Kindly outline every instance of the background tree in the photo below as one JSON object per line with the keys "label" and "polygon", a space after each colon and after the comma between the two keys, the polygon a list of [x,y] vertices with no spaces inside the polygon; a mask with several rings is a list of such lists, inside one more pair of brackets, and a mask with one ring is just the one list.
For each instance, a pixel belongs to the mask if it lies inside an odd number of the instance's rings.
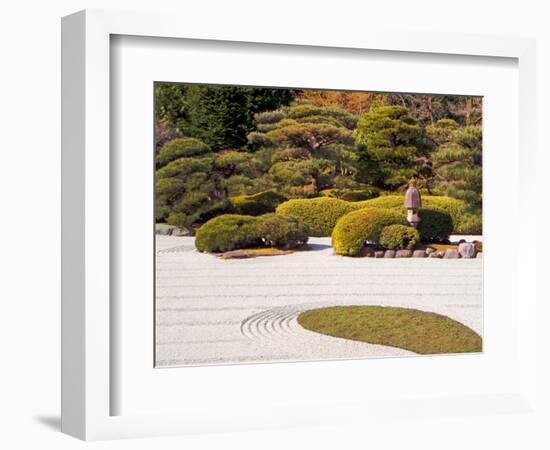
{"label": "background tree", "polygon": [[[156,171],[156,190],[155,205],[157,221],[164,221],[182,228],[190,229],[194,224],[205,221],[228,210],[230,205],[221,175],[216,171],[214,166],[216,155],[210,152],[197,156],[182,157],[172,160]],[[163,154],[161,149],[159,156]]]}
{"label": "background tree", "polygon": [[294,95],[294,91],[286,89],[255,88],[230,86],[196,85],[191,85],[167,83],[157,83],[155,87],[156,102],[155,107],[157,128],[162,131],[162,124],[172,123],[177,136],[194,137],[200,139],[215,151],[222,148],[238,148],[247,143],[247,134],[255,128],[254,114],[263,111],[275,109],[279,106],[289,104]]}
{"label": "background tree", "polygon": [[373,108],[370,112],[361,116],[354,134],[359,145],[359,158],[362,169],[362,176],[367,182],[384,189],[394,190],[402,186],[412,178],[418,175],[419,166],[417,158],[421,156],[421,150],[424,145],[424,136],[423,131],[414,118],[409,115],[406,107],[394,106],[379,106]]}
{"label": "background tree", "polygon": [[290,107],[282,108],[277,111],[256,114],[257,128],[262,131],[249,134],[249,142],[272,149],[270,174],[274,183],[283,194],[293,197],[307,197],[319,195],[320,191],[334,187],[335,182],[345,183],[345,178],[353,179],[357,171],[355,167],[357,160],[355,149],[355,141],[352,131],[358,119],[348,112],[334,107],[319,107],[314,105],[299,103]]}
{"label": "background tree", "polygon": [[[466,201],[475,210],[481,208],[482,202],[482,130],[480,126],[470,126],[454,129],[449,132],[447,137],[431,156],[434,165],[436,186],[446,195]],[[430,130],[431,134],[442,134],[437,126]],[[448,130],[448,124],[442,124],[444,129]]]}

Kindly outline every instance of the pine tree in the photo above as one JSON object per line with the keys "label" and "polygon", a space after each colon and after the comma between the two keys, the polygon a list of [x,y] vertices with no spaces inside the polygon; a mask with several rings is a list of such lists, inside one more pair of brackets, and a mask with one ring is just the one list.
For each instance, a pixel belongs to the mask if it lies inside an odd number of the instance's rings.
{"label": "pine tree", "polygon": [[359,145],[359,156],[362,169],[362,176],[366,181],[380,188],[393,190],[404,185],[412,178],[418,175],[419,159],[423,145],[423,131],[414,118],[409,115],[405,107],[384,105],[374,107],[360,118],[354,134]]}

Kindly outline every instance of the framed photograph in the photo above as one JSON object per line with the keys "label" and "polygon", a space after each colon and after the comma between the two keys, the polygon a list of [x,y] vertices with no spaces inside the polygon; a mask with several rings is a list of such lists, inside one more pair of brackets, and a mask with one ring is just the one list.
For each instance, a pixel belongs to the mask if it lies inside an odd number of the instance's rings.
{"label": "framed photograph", "polygon": [[332,36],[287,31],[261,34],[229,26],[205,33],[198,23],[181,26],[177,18],[159,14],[93,11],[66,16],[62,25],[63,75],[63,180],[62,429],[67,433],[86,440],[358,422],[382,415],[391,420],[392,403],[407,401],[400,414],[414,414],[435,398],[440,408],[466,415],[491,414],[503,406],[519,414],[532,407],[536,394],[535,274],[526,263],[535,250],[513,248],[501,244],[535,226],[531,176],[534,171],[535,55],[533,40],[505,37],[377,32]]}

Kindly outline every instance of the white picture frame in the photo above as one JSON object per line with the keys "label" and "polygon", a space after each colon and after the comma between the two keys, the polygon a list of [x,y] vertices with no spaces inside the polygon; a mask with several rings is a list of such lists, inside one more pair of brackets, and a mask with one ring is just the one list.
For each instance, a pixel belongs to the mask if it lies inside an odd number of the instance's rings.
{"label": "white picture frame", "polygon": [[[110,270],[111,250],[111,234],[110,187],[116,174],[110,170],[110,108],[112,99],[110,92],[110,42],[113,35],[293,45],[339,49],[360,49],[417,54],[438,54],[509,58],[517,60],[519,81],[518,95],[519,183],[510,187],[522,202],[515,206],[523,219],[518,225],[520,234],[535,228],[535,201],[533,177],[535,170],[535,44],[532,39],[427,33],[423,34],[374,31],[327,36],[320,30],[305,35],[293,30],[273,32],[227,26],[208,31],[199,22],[187,21],[183,28],[179,19],[169,15],[87,10],[65,17],[62,23],[62,124],[62,211],[62,430],[66,433],[87,440],[153,436],[214,431],[230,431],[352,420],[378,414],[386,408],[383,402],[334,405],[330,413],[319,411],[318,405],[304,405],[303,409],[282,407],[271,412],[232,417],[231,405],[220,405],[220,415],[160,414],[112,415],[112,393],[119,388],[110,376],[113,353],[111,338],[116,331],[111,315],[110,297],[113,290]],[[535,248],[526,248],[517,265],[517,283],[523,293],[517,319],[520,369],[516,391],[471,400],[478,405],[474,408],[467,402],[450,398],[439,399],[440,407],[450,410],[458,408],[465,414],[492,413],[505,403],[518,412],[535,407],[536,391],[536,311],[536,271],[521,261],[535,261]],[[422,406],[422,400],[409,406],[411,413]]]}

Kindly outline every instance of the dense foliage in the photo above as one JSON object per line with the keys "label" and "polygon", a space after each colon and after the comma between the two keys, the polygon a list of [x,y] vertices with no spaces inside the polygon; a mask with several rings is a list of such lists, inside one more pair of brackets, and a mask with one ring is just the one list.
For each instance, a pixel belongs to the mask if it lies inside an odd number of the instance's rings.
{"label": "dense foliage", "polygon": [[420,235],[418,231],[412,227],[398,224],[388,226],[383,229],[380,235],[380,245],[388,249],[394,250],[399,249],[406,249],[410,250],[413,249],[420,239]]}
{"label": "dense foliage", "polygon": [[354,210],[355,207],[353,203],[334,198],[324,197],[311,199],[293,199],[279,205],[277,209],[277,213],[296,217],[302,221],[309,229],[311,236],[319,237],[330,236],[334,227],[339,219],[346,214]]}
{"label": "dense foliage", "polygon": [[342,217],[336,224],[332,233],[332,246],[337,254],[348,256],[357,256],[367,241],[374,243],[380,243],[380,235],[385,227],[396,224],[407,225],[405,216],[400,212],[392,209],[374,208],[366,208],[351,212]]}
{"label": "dense foliage", "polygon": [[225,214],[212,219],[205,223],[198,229],[196,234],[195,245],[198,250],[202,252],[223,252],[241,248],[255,247],[261,244],[261,239],[256,230],[258,219],[254,217],[241,215],[229,214]]}
{"label": "dense foliage", "polygon": [[[414,178],[421,190],[425,209],[444,209],[451,216],[453,233],[481,233],[482,181],[481,98],[468,97],[301,90],[157,83],[155,87],[156,191],[156,219],[193,231],[211,218],[224,214],[262,215],[276,210],[298,217],[309,229],[312,236],[329,236],[341,215],[368,206],[403,210],[403,194],[410,179]],[[441,233],[428,232],[429,224],[423,224],[424,235],[443,239]]]}
{"label": "dense foliage", "polygon": [[261,216],[257,224],[257,234],[261,237],[262,241],[266,246],[286,249],[297,248],[307,243],[309,236],[309,232],[308,227],[301,222],[298,218],[281,214],[276,214],[272,213]]}
{"label": "dense foliage", "polygon": [[258,217],[234,214],[224,214],[210,220],[201,226],[196,232],[195,247],[202,252],[224,252],[234,250],[266,246],[286,249],[297,248],[307,243],[309,236],[308,227],[295,217],[270,213]]}
{"label": "dense foliage", "polygon": [[255,216],[265,214],[270,212],[274,212],[279,204],[287,200],[287,198],[273,190],[266,190],[268,191],[263,191],[256,194],[235,196],[230,198],[231,203],[236,213]]}
{"label": "dense foliage", "polygon": [[450,214],[445,210],[441,208],[424,208],[419,210],[419,214],[421,221],[418,225],[418,231],[423,241],[428,242],[446,242],[453,230],[453,222]]}

